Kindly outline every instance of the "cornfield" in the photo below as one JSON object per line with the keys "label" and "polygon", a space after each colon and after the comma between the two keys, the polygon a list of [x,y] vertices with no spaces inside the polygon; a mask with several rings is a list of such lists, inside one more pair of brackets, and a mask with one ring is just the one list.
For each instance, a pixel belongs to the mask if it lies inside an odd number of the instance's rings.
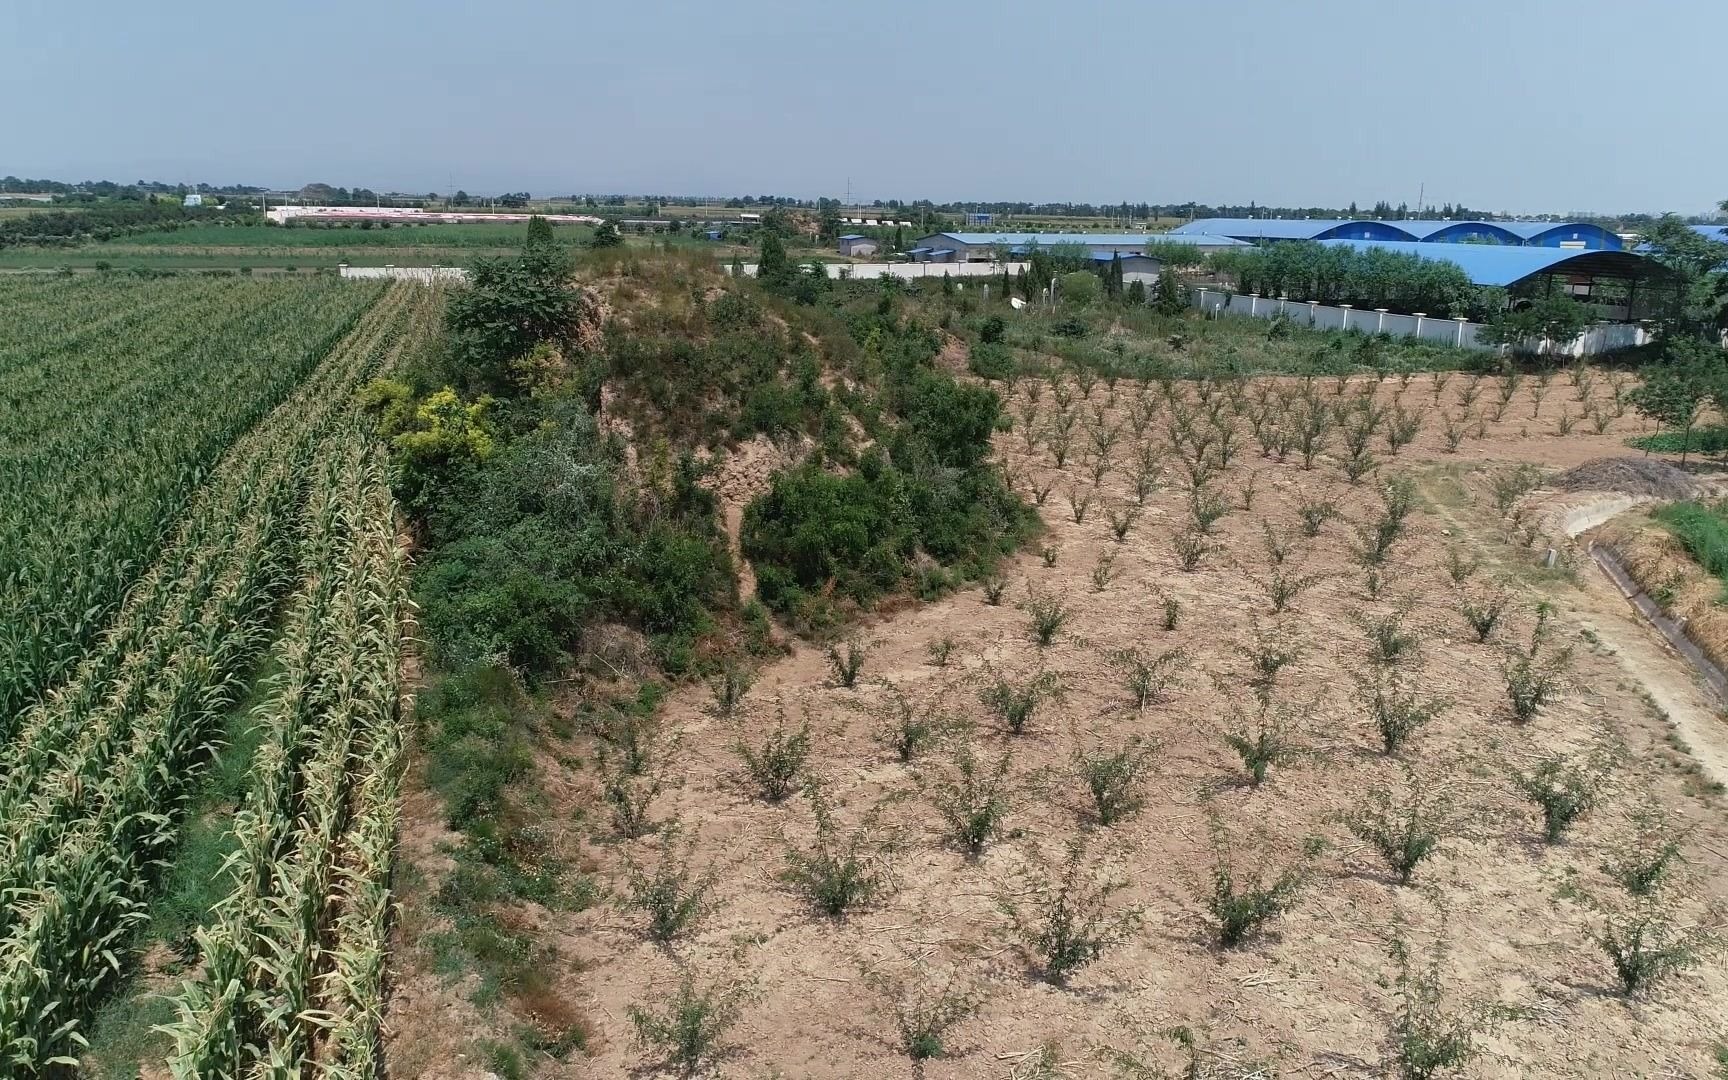
{"label": "cornfield", "polygon": [[15,715],[47,685],[63,676],[113,614],[136,576],[150,564],[165,533],[226,447],[292,391],[379,294],[371,285],[355,289],[330,278],[271,284],[235,278],[197,278],[147,282],[82,280],[8,283],[0,295],[7,318],[0,330],[0,399],[8,403],[6,430],[0,431],[0,738]]}
{"label": "cornfield", "polygon": [[[61,380],[104,379],[136,386],[107,396],[72,388],[92,419],[48,394],[32,393],[21,427],[63,443],[64,466],[38,454],[9,454],[0,503],[98,540],[80,575],[74,546],[57,562],[47,544],[16,547],[43,557],[7,582],[7,607],[32,621],[8,628],[0,778],[0,1028],[0,1074],[32,1077],[75,1065],[89,1013],[126,975],[124,958],[224,719],[246,691],[244,676],[267,650],[280,668],[253,720],[264,734],[245,804],[233,819],[232,891],[197,937],[202,957],[183,993],[170,1067],[176,1076],[298,1075],[312,1063],[329,1076],[374,1076],[400,744],[398,675],[407,602],[389,489],[376,440],[352,404],[359,385],[394,365],[432,319],[437,294],[409,285],[385,293],[338,284],[263,286],[256,308],[236,316],[233,284],[200,282],[175,297],[141,288],[133,303],[151,313],[114,346],[53,344],[54,359],[29,363],[16,323],[0,333],[0,386],[32,381],[43,364],[62,364]],[[21,287],[21,305],[50,323],[70,305],[100,310],[104,286],[79,281]],[[113,486],[71,507],[48,507],[53,491],[110,460]],[[229,352],[250,376],[227,371],[194,338],[237,325],[259,335]],[[249,408],[262,416],[223,451],[221,431],[245,427]],[[129,351],[153,343],[148,364]],[[66,417],[58,431],[40,412]],[[151,474],[178,466],[173,481]]]}

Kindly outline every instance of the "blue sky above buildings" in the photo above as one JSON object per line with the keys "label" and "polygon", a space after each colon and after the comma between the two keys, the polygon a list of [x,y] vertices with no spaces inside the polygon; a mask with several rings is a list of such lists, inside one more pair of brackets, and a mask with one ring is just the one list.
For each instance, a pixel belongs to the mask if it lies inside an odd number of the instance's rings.
{"label": "blue sky above buildings", "polygon": [[0,90],[9,104],[0,142],[0,173],[85,178],[240,181],[292,187],[312,181],[408,190],[739,193],[917,198],[1304,204],[1453,202],[1492,212],[1710,210],[1728,194],[1728,139],[1717,138],[1721,43],[1728,38],[1728,6],[1716,0],[1386,3],[1381,0],[1243,1],[1228,5],[1021,0],[815,4],[793,0],[611,4],[494,0],[482,5],[436,0],[207,7],[11,0],[0,46]]}

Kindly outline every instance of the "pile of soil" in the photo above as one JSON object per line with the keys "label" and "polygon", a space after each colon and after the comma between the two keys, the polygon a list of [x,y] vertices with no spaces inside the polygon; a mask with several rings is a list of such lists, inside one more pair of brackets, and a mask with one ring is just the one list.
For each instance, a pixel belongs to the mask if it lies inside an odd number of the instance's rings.
{"label": "pile of soil", "polygon": [[1697,494],[1697,485],[1690,475],[1678,467],[1658,459],[1635,457],[1610,457],[1587,461],[1560,474],[1554,481],[1555,486],[1567,492],[1602,491],[1677,500],[1692,498]]}

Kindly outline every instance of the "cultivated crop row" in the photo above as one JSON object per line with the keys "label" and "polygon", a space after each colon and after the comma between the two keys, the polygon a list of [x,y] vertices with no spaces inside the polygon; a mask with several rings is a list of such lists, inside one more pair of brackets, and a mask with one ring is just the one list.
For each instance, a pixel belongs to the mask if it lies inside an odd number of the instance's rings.
{"label": "cultivated crop row", "polygon": [[0,1061],[12,1075],[30,1075],[76,1052],[89,1009],[122,973],[117,957],[139,919],[155,875],[177,836],[180,812],[223,716],[243,690],[240,679],[264,644],[278,598],[323,555],[300,528],[310,512],[329,501],[330,472],[320,463],[354,443],[350,403],[362,380],[393,362],[419,312],[410,294],[399,290],[383,299],[295,392],[233,448],[199,489],[156,560],[62,686],[21,714],[11,739],[0,750],[0,885],[12,900],[0,910]]}
{"label": "cultivated crop row", "polygon": [[275,653],[281,669],[257,718],[265,734],[254,765],[254,786],[233,825],[237,853],[228,866],[235,885],[198,938],[204,966],[182,995],[171,1068],[176,1076],[206,1078],[302,1068],[322,1037],[330,1041],[319,1062],[328,1075],[373,1076],[377,1065],[378,1020],[382,1011],[383,934],[400,749],[398,681],[406,593],[404,571],[393,533],[393,508],[382,466],[365,428],[357,425],[323,464],[324,477],[305,517],[305,573]]}
{"label": "cultivated crop row", "polygon": [[72,282],[4,286],[0,303],[16,288],[22,297],[0,336],[0,399],[9,402],[9,420],[0,436],[0,736],[9,730],[18,712],[65,675],[97,633],[108,624],[133,581],[151,564],[169,528],[230,443],[293,390],[377,295],[376,289],[323,279],[280,285],[207,278],[190,283]]}

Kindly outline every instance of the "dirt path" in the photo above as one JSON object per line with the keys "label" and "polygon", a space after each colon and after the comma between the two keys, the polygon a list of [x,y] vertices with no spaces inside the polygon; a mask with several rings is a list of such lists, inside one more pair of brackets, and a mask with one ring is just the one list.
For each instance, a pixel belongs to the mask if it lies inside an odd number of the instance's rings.
{"label": "dirt path", "polygon": [[1711,780],[1728,785],[1728,729],[1721,723],[1717,702],[1688,662],[1673,651],[1639,615],[1607,574],[1593,563],[1579,571],[1581,588],[1572,616],[1582,628],[1594,634],[1615,657],[1628,677],[1644,686]]}
{"label": "dirt path", "polygon": [[[1711,780],[1728,785],[1728,729],[1721,720],[1721,703],[1689,659],[1679,654],[1636,608],[1623,587],[1612,579],[1607,568],[1592,561],[1580,574],[1581,594],[1575,615],[1582,627],[1593,633],[1611,650],[1628,676],[1644,686]],[[1593,499],[1562,514],[1561,523],[1569,538],[1575,539],[1624,512],[1650,502],[1645,498],[1615,495]]]}
{"label": "dirt path", "polygon": [[[1728,729],[1721,721],[1719,704],[1691,664],[1665,643],[1658,632],[1640,616],[1628,598],[1593,559],[1584,558],[1577,572],[1579,589],[1566,593],[1563,613],[1583,631],[1599,640],[1604,651],[1612,655],[1627,678],[1646,690],[1710,780],[1728,785]],[[1612,518],[1651,500],[1607,493],[1564,508],[1551,519],[1572,540]],[[1458,532],[1476,531],[1449,508],[1436,505],[1436,511]],[[1492,559],[1489,548],[1482,546],[1485,557]]]}
{"label": "dirt path", "polygon": [[788,448],[777,446],[764,436],[756,436],[740,445],[722,460],[705,484],[719,500],[719,510],[729,549],[738,571],[740,600],[746,602],[755,598],[757,585],[753,567],[743,556],[741,546],[742,519],[745,507],[768,489],[770,477],[777,471],[787,467],[807,451],[807,447]]}

